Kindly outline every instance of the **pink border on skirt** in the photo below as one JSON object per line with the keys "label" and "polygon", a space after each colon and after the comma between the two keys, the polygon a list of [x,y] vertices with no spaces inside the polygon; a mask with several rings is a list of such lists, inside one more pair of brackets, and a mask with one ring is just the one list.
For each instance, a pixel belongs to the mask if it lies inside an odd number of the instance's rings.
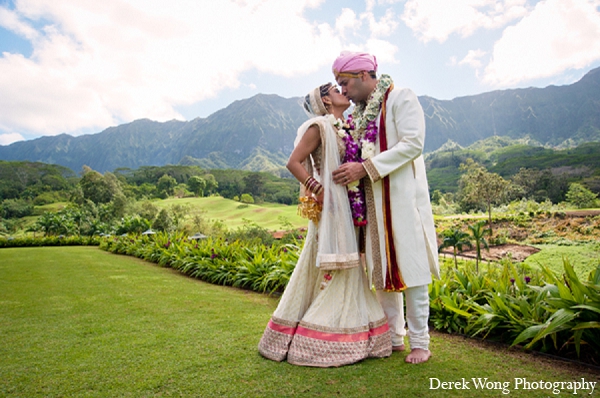
{"label": "pink border on skirt", "polygon": [[386,322],[384,325],[371,329],[368,331],[350,334],[336,333],[331,333],[318,331],[306,328],[302,326],[291,327],[278,324],[270,320],[267,326],[271,329],[278,332],[290,335],[298,334],[303,336],[326,341],[349,342],[354,342],[368,340],[370,336],[377,336],[385,333],[389,330],[389,326]]}

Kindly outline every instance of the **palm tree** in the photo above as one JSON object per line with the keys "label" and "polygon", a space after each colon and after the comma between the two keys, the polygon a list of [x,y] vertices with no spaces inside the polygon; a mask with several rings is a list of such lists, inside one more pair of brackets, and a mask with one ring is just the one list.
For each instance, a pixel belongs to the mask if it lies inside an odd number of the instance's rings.
{"label": "palm tree", "polygon": [[487,250],[489,249],[489,245],[485,238],[486,235],[491,235],[491,229],[483,229],[483,227],[486,223],[486,221],[482,220],[473,225],[469,225],[468,227],[475,242],[476,254],[476,271],[478,274],[478,265],[481,258],[481,252],[482,246]]}
{"label": "palm tree", "polygon": [[443,240],[441,245],[439,249],[439,253],[440,251],[447,247],[452,247],[455,265],[455,268],[457,268],[457,253],[463,251],[465,246],[471,248],[471,244],[468,233],[464,232],[459,229],[448,229],[443,232]]}

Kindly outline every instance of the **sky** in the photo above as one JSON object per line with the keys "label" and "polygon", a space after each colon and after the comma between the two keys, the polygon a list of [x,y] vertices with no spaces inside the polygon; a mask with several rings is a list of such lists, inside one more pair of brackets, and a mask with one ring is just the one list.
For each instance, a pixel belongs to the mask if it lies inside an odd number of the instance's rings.
{"label": "sky", "polygon": [[380,73],[391,74],[396,87],[410,87],[417,95],[446,100],[495,90],[573,84],[592,68],[600,67],[600,0],[101,0],[0,0],[0,145],[65,133],[75,136],[99,132],[109,127],[145,118],[157,121],[186,120],[208,116],[236,101],[260,94],[275,94],[287,98],[303,96],[318,85],[332,81],[331,64],[341,51],[364,51],[376,55]]}

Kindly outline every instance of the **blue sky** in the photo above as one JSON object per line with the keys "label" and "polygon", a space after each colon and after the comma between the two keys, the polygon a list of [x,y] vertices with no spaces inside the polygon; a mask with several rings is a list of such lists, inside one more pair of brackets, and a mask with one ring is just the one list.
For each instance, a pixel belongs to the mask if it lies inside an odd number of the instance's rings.
{"label": "blue sky", "polygon": [[331,64],[341,50],[368,51],[378,56],[379,72],[391,74],[397,86],[410,87],[418,94],[446,100],[501,89],[572,84],[593,68],[600,67],[600,0],[218,0],[0,0],[0,145],[47,135],[96,133],[113,126],[143,118],[161,121],[174,119],[187,120],[207,116],[233,102],[260,93],[277,94],[286,98],[302,96],[319,84],[332,80]]}

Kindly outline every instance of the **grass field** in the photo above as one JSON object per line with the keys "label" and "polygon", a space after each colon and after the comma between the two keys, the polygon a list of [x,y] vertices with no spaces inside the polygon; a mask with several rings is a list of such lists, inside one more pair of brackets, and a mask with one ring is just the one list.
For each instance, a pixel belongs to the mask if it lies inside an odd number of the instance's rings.
{"label": "grass field", "polygon": [[[331,369],[304,368],[270,361],[259,356],[256,347],[268,320],[277,303],[277,299],[256,293],[206,284],[134,258],[110,254],[93,247],[0,249],[0,396],[5,397],[304,397],[528,397],[573,396],[572,391],[563,391],[557,396],[550,390],[525,390],[515,388],[515,378],[525,378],[529,381],[600,381],[600,371],[448,335],[433,334],[431,347],[434,355],[428,363],[410,366],[404,362],[405,353],[394,353],[391,358],[366,360],[355,365]],[[430,389],[430,381],[470,381],[473,377],[506,384],[509,396],[496,389],[476,389],[471,381],[469,390]],[[592,396],[599,396],[599,385]],[[589,390],[577,394],[588,396]]]}
{"label": "grass field", "polygon": [[567,259],[573,266],[575,271],[582,280],[587,280],[590,271],[596,268],[600,263],[600,243],[589,243],[575,246],[564,246],[548,244],[546,245],[536,245],[537,248],[541,249],[539,252],[532,255],[527,258],[523,263],[533,266],[545,265],[560,275],[564,272],[563,265],[563,259]]}
{"label": "grass field", "polygon": [[272,231],[281,230],[283,224],[282,219],[292,224],[293,228],[301,228],[307,226],[307,220],[297,215],[297,206],[269,203],[261,203],[260,205],[248,204],[243,204],[233,200],[220,197],[208,197],[204,198],[193,198],[169,199],[153,202],[160,208],[178,205],[189,206],[190,212],[183,223],[191,223],[194,214],[205,214],[205,217],[212,220],[221,220],[229,229],[235,229],[244,225],[244,219],[251,221],[262,227]]}

